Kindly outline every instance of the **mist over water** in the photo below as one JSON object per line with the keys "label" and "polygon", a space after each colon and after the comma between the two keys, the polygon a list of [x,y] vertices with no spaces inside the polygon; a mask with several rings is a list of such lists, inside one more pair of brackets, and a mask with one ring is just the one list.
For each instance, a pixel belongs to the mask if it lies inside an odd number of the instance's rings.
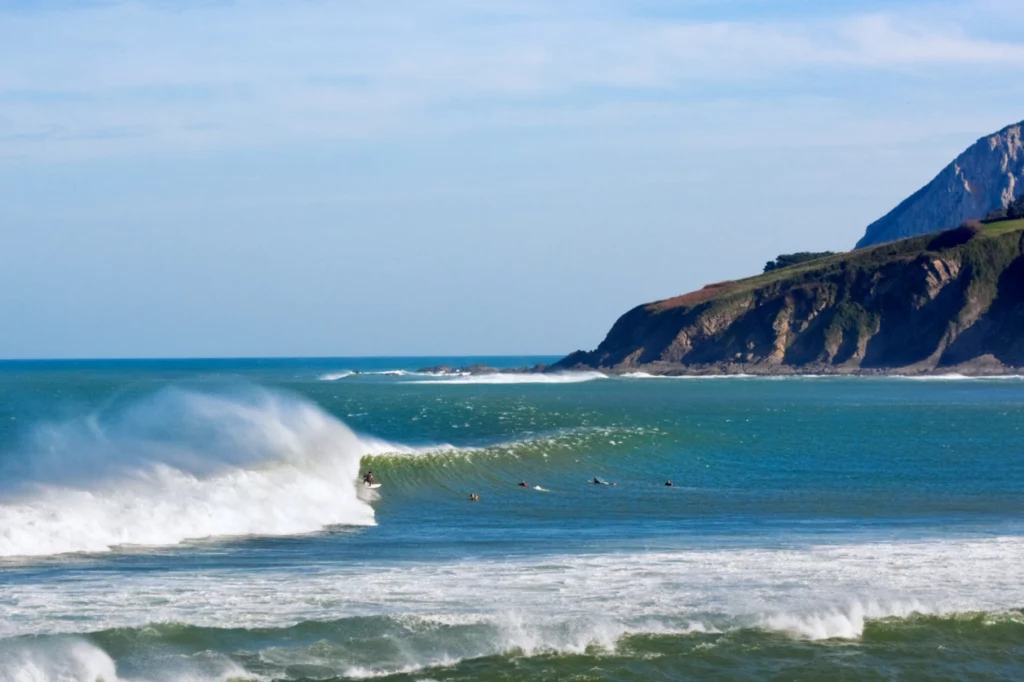
{"label": "mist over water", "polygon": [[[681,381],[571,376],[542,383],[506,383],[483,377],[424,377],[415,371],[437,360],[182,362],[0,368],[0,680],[468,679],[650,679],[822,677],[841,669],[849,679],[951,675],[1014,678],[1024,673],[1023,582],[1024,382],[992,380],[756,379]],[[384,485],[378,492],[360,489],[355,482],[369,468]],[[593,476],[618,486],[594,486]]]}

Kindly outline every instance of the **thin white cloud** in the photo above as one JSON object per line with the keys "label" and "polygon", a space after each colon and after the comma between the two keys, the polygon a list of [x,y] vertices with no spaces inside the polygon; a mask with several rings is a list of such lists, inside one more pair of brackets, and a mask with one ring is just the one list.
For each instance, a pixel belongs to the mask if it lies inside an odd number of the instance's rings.
{"label": "thin white cloud", "polygon": [[971,65],[1024,66],[1024,42],[1009,42],[972,38],[955,27],[936,27],[920,23],[905,25],[885,14],[852,18],[844,22],[839,34],[849,47],[843,52],[852,63],[884,68],[908,65],[940,66]]}
{"label": "thin white cloud", "polygon": [[[913,11],[794,20],[752,20],[690,21],[629,14],[626,1],[595,4],[493,3],[484,11],[475,3],[437,0],[430,2],[215,3],[175,10],[169,5],[135,2],[0,16],[0,156],[67,157],[274,143],[283,141],[397,137],[455,131],[452,126],[514,125],[517,112],[536,125],[571,126],[590,119],[601,101],[640,111],[646,98],[699,98],[706,87],[727,88],[729,97],[742,98],[749,88],[780,87],[805,98],[815,92],[800,79],[832,73],[839,80],[853,70],[927,73],[936,68],[1001,69],[1024,66],[1024,41],[986,37],[983,16],[967,25],[958,19],[969,3],[955,7],[961,14]],[[978,11],[1005,9],[991,0],[970,6]]]}

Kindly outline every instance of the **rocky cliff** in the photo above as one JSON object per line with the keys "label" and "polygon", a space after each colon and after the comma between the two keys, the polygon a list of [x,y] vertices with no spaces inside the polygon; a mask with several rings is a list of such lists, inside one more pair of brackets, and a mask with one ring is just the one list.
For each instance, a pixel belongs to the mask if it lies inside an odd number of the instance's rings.
{"label": "rocky cliff", "polygon": [[968,219],[980,218],[997,209],[1004,208],[1015,199],[1024,194],[1024,147],[1021,136],[1023,122],[1005,128],[997,133],[981,139],[962,154],[927,185],[904,201],[887,215],[868,226],[865,236],[857,244],[857,248],[951,228]]}
{"label": "rocky cliff", "polygon": [[616,372],[641,371],[660,374],[738,372],[767,373],[897,371],[907,373],[935,371],[1000,372],[1024,366],[1024,219],[966,226],[942,233],[903,240],[815,260],[743,280],[715,284],[682,296],[640,306],[620,317],[596,351],[578,351],[559,362],[554,369],[594,368]]}

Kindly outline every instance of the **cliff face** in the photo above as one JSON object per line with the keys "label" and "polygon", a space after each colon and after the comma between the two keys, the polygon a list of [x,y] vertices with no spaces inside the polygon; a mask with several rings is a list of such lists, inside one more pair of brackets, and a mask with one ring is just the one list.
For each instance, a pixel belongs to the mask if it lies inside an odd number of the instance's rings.
{"label": "cliff face", "polygon": [[1024,145],[1021,137],[1023,122],[1008,127],[990,136],[981,139],[961,155],[926,186],[907,199],[885,216],[868,226],[865,236],[857,244],[857,248],[951,228],[968,219],[982,218],[997,209],[1004,208],[1017,198],[1024,195]]}
{"label": "cliff face", "polygon": [[640,306],[621,316],[596,351],[574,353],[556,365],[561,369],[585,367],[619,371],[639,370],[660,373],[702,371],[814,371],[837,372],[872,370],[926,371],[956,367],[989,372],[1008,367],[1024,367],[1024,220],[990,224],[980,233],[964,228],[831,256],[745,280],[716,284],[683,296]]}

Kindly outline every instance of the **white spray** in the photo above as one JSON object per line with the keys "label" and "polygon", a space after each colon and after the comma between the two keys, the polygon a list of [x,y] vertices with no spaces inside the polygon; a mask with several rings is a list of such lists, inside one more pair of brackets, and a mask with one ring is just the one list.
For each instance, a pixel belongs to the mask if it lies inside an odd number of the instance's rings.
{"label": "white spray", "polygon": [[168,388],[108,417],[96,416],[41,426],[19,452],[5,453],[0,478],[0,556],[46,555],[64,552],[105,551],[117,545],[163,545],[212,536],[277,535],[312,532],[333,524],[373,525],[373,509],[357,497],[354,484],[366,446],[348,427],[309,401],[259,388],[215,394]]}

